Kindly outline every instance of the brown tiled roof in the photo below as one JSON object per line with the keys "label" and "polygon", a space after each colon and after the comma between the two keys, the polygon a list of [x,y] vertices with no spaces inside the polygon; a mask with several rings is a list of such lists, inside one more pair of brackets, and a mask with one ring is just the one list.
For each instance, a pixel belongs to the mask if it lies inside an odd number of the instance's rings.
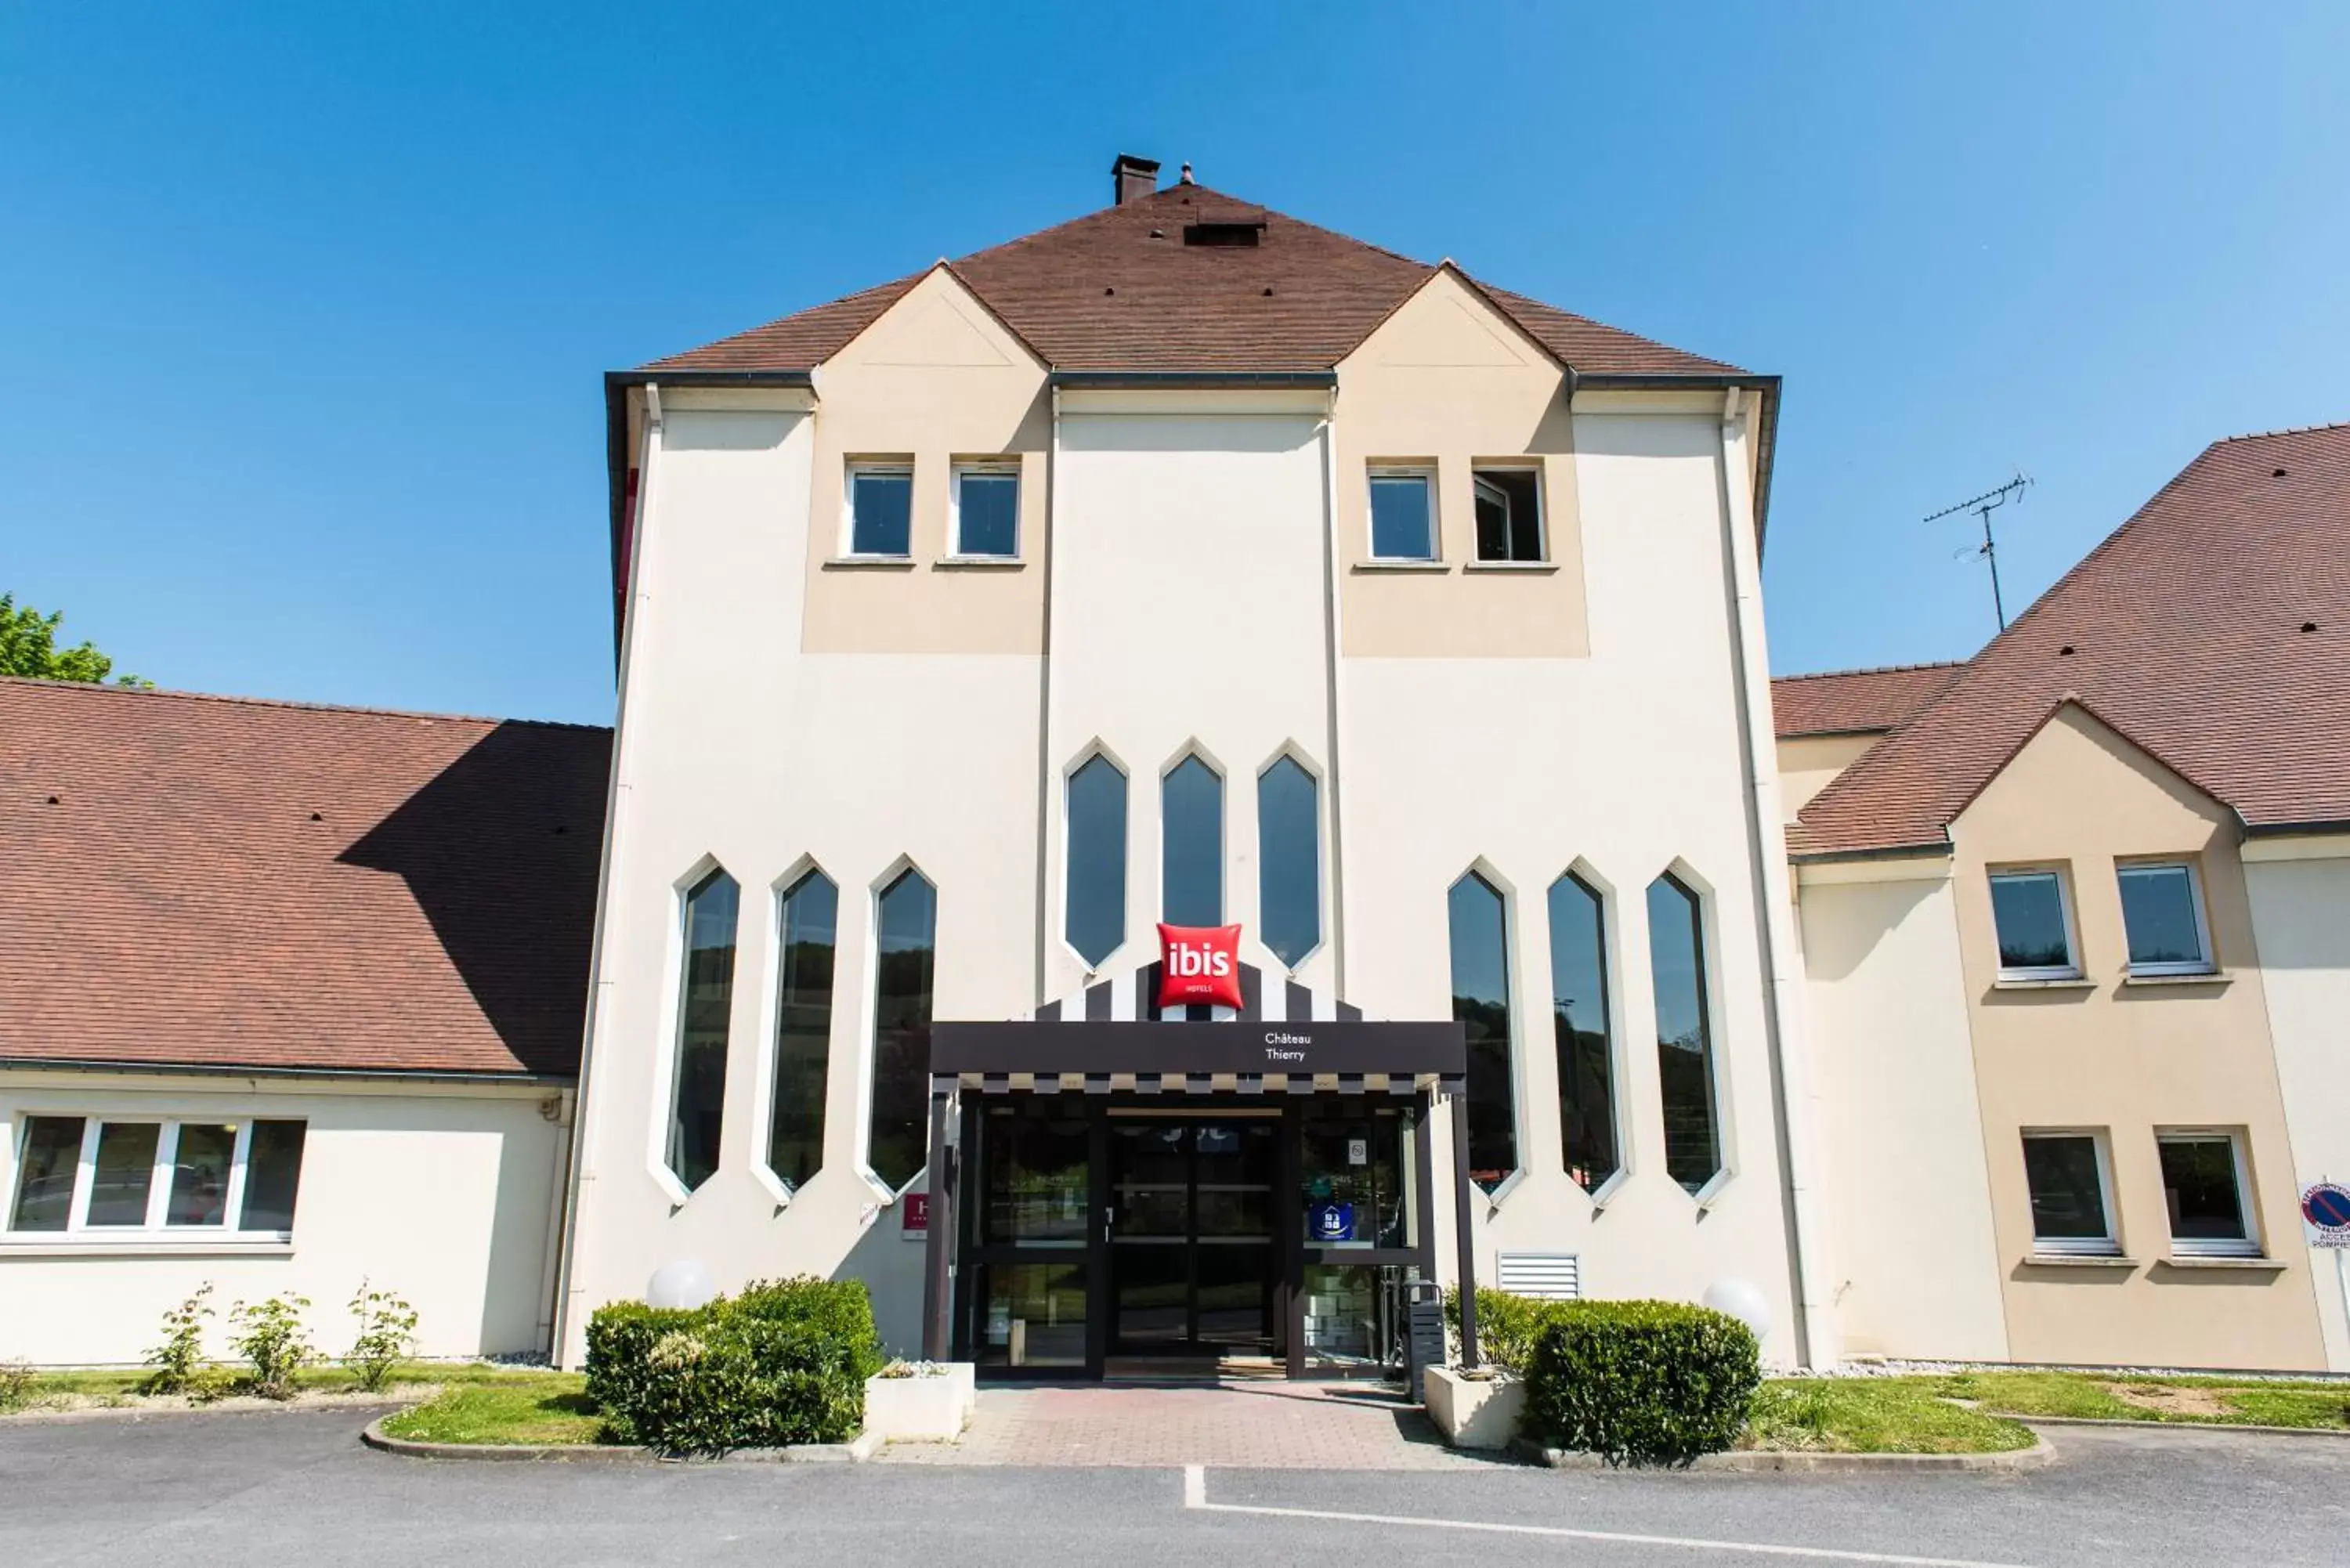
{"label": "brown tiled roof", "polygon": [[[1179,184],[967,256],[951,265],[959,279],[1056,370],[1314,372],[1329,370],[1437,270],[1432,266],[1194,184]],[[652,370],[806,370],[833,355],[917,280],[907,277],[645,367]],[[1732,369],[1503,291],[1488,289],[1499,307],[1567,364],[1584,374],[1721,374]],[[1201,217],[1263,222],[1263,236],[1253,247],[1185,244],[1185,227]]]}
{"label": "brown tiled roof", "polygon": [[263,1068],[574,1075],[579,1054],[611,736],[605,729],[376,711],[5,679],[0,692],[0,1058]]}
{"label": "brown tiled roof", "polygon": [[1776,733],[1781,739],[1804,736],[1881,732],[1893,730],[1949,687],[1964,667],[1960,661],[1823,672],[1773,679],[1772,688]]}
{"label": "brown tiled roof", "polygon": [[2063,700],[2071,697],[2238,813],[2252,830],[2350,822],[2350,424],[2225,440],[2211,446],[1964,668],[1949,688],[1812,800],[1789,839],[1797,855],[1854,854],[1945,842],[1948,825]]}

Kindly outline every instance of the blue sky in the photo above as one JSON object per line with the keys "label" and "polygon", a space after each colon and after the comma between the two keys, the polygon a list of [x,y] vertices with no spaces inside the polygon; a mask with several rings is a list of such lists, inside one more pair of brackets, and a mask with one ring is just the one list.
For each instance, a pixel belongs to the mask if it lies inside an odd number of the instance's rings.
{"label": "blue sky", "polygon": [[0,9],[0,583],[165,686],[577,721],[608,719],[611,680],[599,375],[1101,205],[1117,151],[1193,162],[1207,183],[1702,353],[1784,375],[1786,396],[1765,577],[1779,671],[1964,656],[1992,630],[1966,519],[1918,519],[2027,468],[2040,482],[2002,537],[2011,607],[2038,592],[2215,437],[2350,417],[2341,347],[2350,341],[2350,6],[1398,5],[975,6],[241,5],[90,4]]}

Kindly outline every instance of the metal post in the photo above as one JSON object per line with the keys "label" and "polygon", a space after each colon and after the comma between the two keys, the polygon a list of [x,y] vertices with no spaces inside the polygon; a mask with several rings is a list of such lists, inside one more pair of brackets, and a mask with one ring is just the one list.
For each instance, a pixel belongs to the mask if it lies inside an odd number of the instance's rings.
{"label": "metal post", "polygon": [[1461,1368],[1471,1371],[1480,1366],[1475,1302],[1474,1246],[1471,1232],[1472,1200],[1469,1158],[1469,1132],[1465,1088],[1449,1096],[1451,1103],[1451,1131],[1454,1154],[1457,1265],[1461,1304]]}
{"label": "metal post", "polygon": [[924,1297],[924,1358],[936,1363],[950,1359],[950,1296],[953,1251],[947,1131],[952,1094],[934,1085],[931,1096],[929,1156],[929,1199]]}

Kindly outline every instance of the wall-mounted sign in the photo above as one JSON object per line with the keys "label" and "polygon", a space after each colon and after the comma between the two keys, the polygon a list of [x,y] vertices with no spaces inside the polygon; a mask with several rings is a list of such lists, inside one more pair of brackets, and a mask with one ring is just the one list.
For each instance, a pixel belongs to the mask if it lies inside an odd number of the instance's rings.
{"label": "wall-mounted sign", "polygon": [[1350,1138],[1347,1142],[1347,1161],[1350,1166],[1364,1166],[1367,1164],[1367,1140],[1364,1138]]}
{"label": "wall-mounted sign", "polygon": [[1354,1206],[1348,1202],[1325,1200],[1313,1203],[1309,1209],[1309,1225],[1312,1238],[1315,1242],[1333,1243],[1353,1241],[1355,1226]]}
{"label": "wall-mounted sign", "polygon": [[930,1194],[924,1190],[904,1193],[898,1200],[901,1217],[901,1236],[908,1240],[921,1241],[927,1239],[930,1215]]}
{"label": "wall-mounted sign", "polygon": [[2301,1202],[2303,1215],[2309,1228],[2310,1245],[2322,1248],[2350,1249],[2350,1188],[2322,1180],[2303,1190]]}
{"label": "wall-mounted sign", "polygon": [[1162,1009],[1201,1003],[1236,1009],[1243,1007],[1238,948],[1241,928],[1238,924],[1214,928],[1184,928],[1161,923],[1158,926],[1161,945],[1160,981],[1157,1004]]}

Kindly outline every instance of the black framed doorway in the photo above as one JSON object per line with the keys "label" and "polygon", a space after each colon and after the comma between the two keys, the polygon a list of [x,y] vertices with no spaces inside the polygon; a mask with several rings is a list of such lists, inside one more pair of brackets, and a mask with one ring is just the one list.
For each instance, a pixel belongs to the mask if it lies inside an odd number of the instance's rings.
{"label": "black framed doorway", "polygon": [[1212,1116],[1120,1107],[1105,1116],[1108,1170],[1106,1189],[1107,1355],[1121,1357],[1272,1357],[1285,1338],[1277,1326],[1276,1301],[1285,1272],[1279,1220],[1289,1206],[1277,1200],[1285,1121],[1280,1110],[1232,1107]]}

